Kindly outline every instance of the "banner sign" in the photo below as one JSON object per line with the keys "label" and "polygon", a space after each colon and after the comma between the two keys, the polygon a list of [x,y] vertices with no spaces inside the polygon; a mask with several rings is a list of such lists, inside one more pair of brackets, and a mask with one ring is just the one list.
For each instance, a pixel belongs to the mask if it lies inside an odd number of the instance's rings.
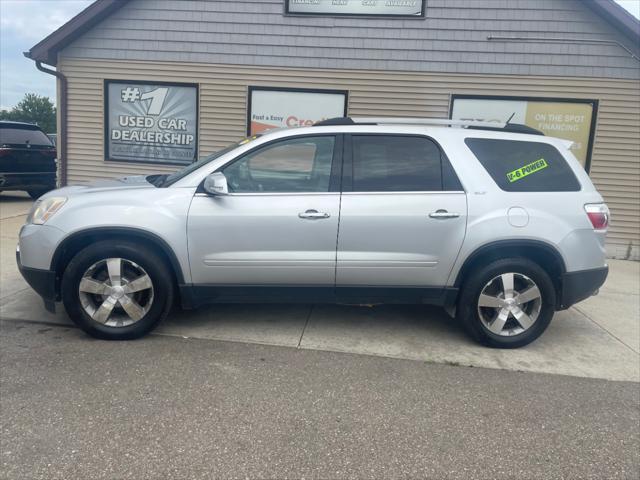
{"label": "banner sign", "polygon": [[574,145],[572,151],[588,172],[593,143],[597,108],[597,100],[509,97],[493,97],[465,95],[453,95],[450,114],[450,119],[465,120],[477,120],[505,122],[511,117],[511,123],[523,124],[543,132],[547,136],[551,136],[573,141]]}
{"label": "banner sign", "polygon": [[296,89],[261,87],[249,87],[247,134],[250,136],[268,129],[289,127],[310,126],[319,121],[330,118],[347,116],[347,91]]}
{"label": "banner sign", "polygon": [[105,159],[132,162],[150,162],[162,164],[191,164],[196,158],[197,152],[198,90],[196,85],[115,81],[106,80],[105,87]]}
{"label": "banner sign", "polygon": [[383,16],[424,17],[425,13],[425,0],[285,0],[285,14],[331,15]]}

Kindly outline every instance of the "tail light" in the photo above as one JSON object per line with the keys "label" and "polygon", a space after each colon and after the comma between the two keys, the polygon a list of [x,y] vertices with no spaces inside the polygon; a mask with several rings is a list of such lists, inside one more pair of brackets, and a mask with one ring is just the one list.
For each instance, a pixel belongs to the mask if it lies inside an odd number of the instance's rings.
{"label": "tail light", "polygon": [[43,150],[39,150],[40,154],[46,157],[55,158],[56,158],[56,149],[41,149]]}
{"label": "tail light", "polygon": [[608,228],[610,214],[607,205],[603,203],[597,204],[586,204],[584,207],[588,217],[592,225],[595,230],[604,230]]}

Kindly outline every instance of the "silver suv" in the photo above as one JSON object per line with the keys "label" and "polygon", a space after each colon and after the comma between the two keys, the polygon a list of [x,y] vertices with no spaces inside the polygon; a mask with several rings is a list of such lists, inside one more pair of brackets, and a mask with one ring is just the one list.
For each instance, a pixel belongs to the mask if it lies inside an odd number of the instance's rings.
{"label": "silver suv", "polygon": [[411,303],[440,305],[459,320],[473,338],[492,347],[518,347],[533,341],[546,329],[554,313],[594,294],[607,278],[604,243],[610,212],[570,149],[571,142],[545,136],[523,125],[419,119],[365,118],[337,118],[303,128],[277,130],[245,139],[173,174],[131,177],[84,186],[67,187],[48,193],[37,201],[20,233],[17,261],[25,279],[44,299],[49,310],[61,299],[71,319],[91,336],[108,339],[131,339],[144,335],[165,318],[175,301],[187,309],[214,302],[332,302],[352,304]]}

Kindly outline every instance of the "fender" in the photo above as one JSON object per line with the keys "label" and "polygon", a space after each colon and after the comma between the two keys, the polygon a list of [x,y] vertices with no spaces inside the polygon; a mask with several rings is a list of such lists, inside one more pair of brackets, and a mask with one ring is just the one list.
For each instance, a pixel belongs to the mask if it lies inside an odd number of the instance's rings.
{"label": "fender", "polygon": [[159,236],[146,230],[132,227],[96,227],[77,232],[66,237],[57,247],[52,258],[51,265],[51,271],[59,272],[60,263],[64,257],[67,246],[93,237],[98,238],[104,238],[108,236],[118,236],[122,237],[142,239],[150,243],[159,249],[168,259],[174,272],[178,284],[184,284],[184,276],[180,265],[175,254],[169,245]]}
{"label": "fender", "polygon": [[471,267],[475,263],[485,256],[493,254],[497,251],[508,249],[516,249],[531,253],[537,252],[550,257],[555,261],[560,270],[558,273],[561,275],[566,272],[566,265],[563,258],[557,249],[553,246],[543,241],[538,240],[520,239],[513,239],[509,240],[503,240],[491,242],[479,247],[470,254],[464,262],[461,268],[459,269],[453,286],[459,288],[466,274]]}

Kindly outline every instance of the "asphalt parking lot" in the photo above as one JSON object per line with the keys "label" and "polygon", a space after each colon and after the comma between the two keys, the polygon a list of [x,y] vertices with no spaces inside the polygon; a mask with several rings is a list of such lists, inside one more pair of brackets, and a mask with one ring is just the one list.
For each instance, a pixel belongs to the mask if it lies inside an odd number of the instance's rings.
{"label": "asphalt parking lot", "polygon": [[12,479],[319,478],[422,478],[445,479],[553,478],[638,479],[639,437],[638,383],[443,365],[360,355],[156,335],[134,342],[106,342],[89,339],[76,329],[6,321],[1,325],[2,397],[2,478]]}
{"label": "asphalt parking lot", "polygon": [[133,478],[290,477],[568,478],[637,478],[640,473],[640,348],[639,263],[611,261],[611,277],[599,295],[557,315],[547,333],[532,345],[514,351],[488,350],[469,341],[460,328],[440,309],[417,306],[358,307],[315,305],[221,305],[190,312],[175,312],[155,334],[135,342],[104,342],[90,339],[71,325],[62,310],[50,315],[17,273],[14,252],[17,232],[31,203],[26,197],[0,194],[0,353],[1,478]]}

